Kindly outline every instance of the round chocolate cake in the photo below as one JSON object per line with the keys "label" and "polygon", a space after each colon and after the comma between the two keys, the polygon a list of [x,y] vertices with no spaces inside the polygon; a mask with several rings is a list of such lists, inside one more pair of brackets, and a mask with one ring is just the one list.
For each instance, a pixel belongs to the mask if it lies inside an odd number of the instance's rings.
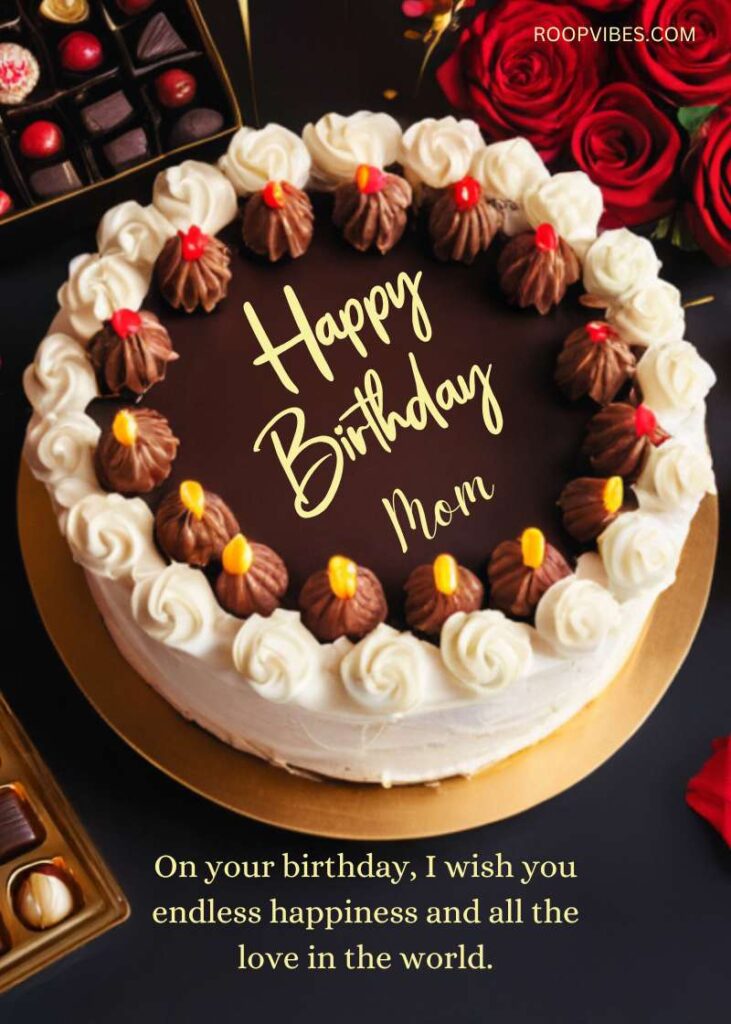
{"label": "round chocolate cake", "polygon": [[286,766],[362,781],[413,782],[471,773],[545,736],[603,690],[636,645],[657,595],[672,583],[691,518],[714,479],[705,440],[705,398],[714,374],[684,337],[684,314],[677,291],[662,280],[652,244],[624,229],[598,234],[602,195],[582,172],[550,175],[525,139],[486,146],[471,121],[425,119],[404,130],[385,113],[324,116],[298,136],[277,125],[239,131],[217,168],[190,161],[157,177],[151,207],[128,203],[109,211],[98,228],[99,254],[78,257],[60,294],[61,313],[25,379],[35,413],[27,435],[26,458],[52,494],[63,530],[119,648],[143,677],[180,711],[227,742]]}

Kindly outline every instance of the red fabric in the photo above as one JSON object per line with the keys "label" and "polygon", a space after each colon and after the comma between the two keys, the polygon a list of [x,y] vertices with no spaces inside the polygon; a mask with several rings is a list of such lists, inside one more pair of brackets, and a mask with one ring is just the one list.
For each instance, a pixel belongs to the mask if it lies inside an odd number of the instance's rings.
{"label": "red fabric", "polygon": [[713,747],[714,753],[697,774],[690,780],[686,792],[686,800],[690,807],[709,822],[723,837],[727,844],[731,847],[731,736],[714,740]]}
{"label": "red fabric", "polygon": [[685,210],[688,223],[696,240],[716,264],[723,266],[731,266],[731,101],[713,113],[700,129],[684,165],[684,175],[689,186],[692,201],[686,205]]}
{"label": "red fabric", "polygon": [[[632,14],[633,23],[645,33],[645,40],[625,43],[619,49],[619,59],[626,77],[650,86],[668,101],[678,106],[699,106],[721,102],[731,94],[731,13],[726,0],[641,0]],[[694,40],[673,39],[650,40],[649,36],[653,26],[670,30],[695,29]]]}
{"label": "red fabric", "polygon": [[637,86],[625,83],[607,85],[597,93],[591,105],[577,121],[572,136],[572,153],[577,164],[602,189],[605,207],[604,227],[612,227],[641,224],[665,215],[676,205],[677,170],[681,147],[680,134],[675,126]]}
{"label": "red fabric", "polygon": [[491,140],[511,138],[518,135],[527,137],[546,161],[552,161],[566,149],[576,119],[590,103],[601,82],[605,59],[605,49],[590,37],[552,42],[533,38],[536,26],[567,31],[575,36],[579,28],[588,29],[590,22],[585,13],[570,4],[542,2],[538,0],[504,0],[495,7],[481,14],[462,32],[456,49],[438,70],[437,78],[449,102],[475,119]]}

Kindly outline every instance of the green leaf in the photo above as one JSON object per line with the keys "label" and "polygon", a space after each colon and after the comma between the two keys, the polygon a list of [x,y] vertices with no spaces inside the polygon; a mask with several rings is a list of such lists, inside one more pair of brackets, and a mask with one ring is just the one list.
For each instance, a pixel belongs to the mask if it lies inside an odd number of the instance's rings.
{"label": "green leaf", "polygon": [[650,237],[654,240],[664,240],[669,236],[671,228],[672,222],[671,216],[667,216],[659,219]]}
{"label": "green leaf", "polygon": [[673,223],[671,241],[674,246],[685,252],[692,252],[699,251],[700,247],[695,240],[692,235],[684,217],[679,213],[674,219]]}
{"label": "green leaf", "polygon": [[692,138],[709,117],[716,108],[716,105],[705,105],[707,106],[687,107],[682,107],[678,109],[677,114],[678,123],[684,128]]}

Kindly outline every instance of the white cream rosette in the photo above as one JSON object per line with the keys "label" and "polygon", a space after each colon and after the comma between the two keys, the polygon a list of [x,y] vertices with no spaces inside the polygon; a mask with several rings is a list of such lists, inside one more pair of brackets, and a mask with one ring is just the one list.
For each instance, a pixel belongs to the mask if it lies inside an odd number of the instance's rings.
{"label": "white cream rosette", "polygon": [[69,277],[58,293],[59,304],[66,314],[73,330],[82,340],[87,341],[101,328],[103,321],[108,320],[116,310],[124,308],[136,311],[140,308],[149,288],[149,275],[119,254],[100,255],[94,254],[83,254],[72,260],[69,269]]}
{"label": "white cream rosette", "polygon": [[685,329],[685,316],[679,290],[665,280],[657,279],[628,292],[608,306],[607,319],[627,343],[647,347],[664,344],[682,339]]}
{"label": "white cream rosette", "polygon": [[449,617],[442,628],[440,647],[442,659],[448,670],[461,685],[479,695],[484,695],[507,686],[528,673],[532,660],[532,648],[529,628],[523,624],[512,622],[501,612],[494,609],[468,613],[460,612]]}
{"label": "white cream rosette", "polygon": [[146,504],[141,498],[128,499],[116,493],[89,495],[70,508],[66,521],[65,533],[75,561],[94,574],[110,579],[135,581],[164,570],[165,564],[153,545],[154,516]]}
{"label": "white cream rosette", "polygon": [[692,509],[704,495],[715,491],[715,482],[711,457],[707,450],[689,446],[672,438],[659,447],[652,447],[636,486],[641,493],[641,503],[645,495],[661,509]]}
{"label": "white cream rosette", "polygon": [[513,139],[500,141],[479,148],[473,156],[469,172],[481,185],[489,196],[504,200],[516,207],[507,206],[503,213],[503,231],[511,236],[527,229],[529,225],[523,209],[523,200],[526,190],[550,178],[549,172],[540,156],[527,139],[520,137]]}
{"label": "white cream rosette", "polygon": [[354,701],[369,712],[378,713],[400,713],[414,708],[421,702],[423,694],[425,666],[425,658],[419,641],[411,634],[404,634],[382,623],[344,655],[340,665],[340,676],[346,691]]}
{"label": "white cream rosette", "polygon": [[93,464],[93,455],[100,433],[100,428],[91,418],[81,411],[68,411],[59,415],[49,414],[42,416],[34,414],[27,429],[24,450],[24,456],[34,476],[46,485],[57,505],[64,509],[68,509],[84,496],[100,490]]}
{"label": "white cream rosette", "polygon": [[133,264],[151,267],[157,259],[167,239],[174,234],[174,228],[152,204],[145,207],[134,201],[126,201],[110,209],[104,214],[97,231],[97,247],[101,255],[120,254]]}
{"label": "white cream rosette", "polygon": [[243,126],[235,135],[229,145],[227,152],[219,161],[218,166],[231,182],[239,196],[247,196],[262,189],[270,181],[286,181],[300,189],[304,188],[310,176],[311,158],[307,148],[300,136],[277,124],[271,123],[259,130]]}
{"label": "white cream rosette", "polygon": [[583,271],[583,282],[587,293],[606,300],[615,300],[638,288],[644,287],[656,280],[662,265],[651,242],[623,227],[618,229],[605,231],[592,243],[586,254]]}
{"label": "white cream rosette", "polygon": [[716,381],[716,376],[712,368],[699,354],[695,346],[685,340],[653,347],[645,352],[637,365],[636,378],[642,391],[643,399],[659,416],[691,413],[701,405]]}
{"label": "white cream rosette", "polygon": [[535,624],[539,635],[561,654],[571,656],[591,653],[599,648],[619,622],[620,612],[618,603],[609,591],[598,583],[591,580],[569,576],[552,585],[541,598],[537,606]]}
{"label": "white cream rosette", "polygon": [[314,637],[302,624],[298,613],[277,609],[270,617],[265,618],[255,614],[248,619],[237,633],[232,646],[233,661],[237,670],[258,695],[275,703],[288,703],[310,685],[318,669],[320,648]]}
{"label": "white cream rosette", "polygon": [[530,226],[534,229],[545,222],[551,224],[559,236],[565,240],[582,260],[597,236],[598,226],[603,210],[603,198],[600,188],[582,171],[560,172],[526,190],[523,200],[524,211]]}
{"label": "white cream rosette", "polygon": [[131,607],[134,620],[148,635],[170,647],[201,655],[213,650],[218,643],[216,624],[223,615],[206,578],[201,571],[180,563],[173,563],[159,573],[143,577],[136,583],[131,596]]}
{"label": "white cream rosette", "polygon": [[469,119],[458,119],[450,115],[440,119],[426,118],[410,126],[403,135],[399,159],[404,168],[406,176],[412,185],[424,185],[436,189],[445,187],[458,181],[468,174],[476,153],[484,144],[477,124]]}
{"label": "white cream rosette", "polygon": [[212,165],[192,160],[187,160],[158,174],[153,187],[153,205],[172,226],[175,231],[186,231],[192,226],[196,226],[209,235],[215,235],[235,219],[238,209],[236,192],[228,178]]}
{"label": "white cream rosette", "polygon": [[74,411],[83,412],[87,406],[99,394],[95,374],[84,348],[78,341],[63,333],[55,333],[46,337],[38,347],[33,363],[26,368],[23,377],[24,391],[35,412],[42,415],[53,412],[57,415]]}
{"label": "white cream rosette", "polygon": [[629,599],[650,591],[661,591],[674,581],[681,550],[681,546],[675,533],[659,517],[641,510],[621,514],[598,538],[598,547],[609,581],[611,591],[620,600]]}
{"label": "white cream rosette", "polygon": [[339,184],[352,180],[359,165],[364,164],[384,168],[398,160],[401,129],[395,119],[384,113],[375,113],[368,111],[359,111],[349,116],[332,113],[326,114],[316,122],[307,124],[303,131],[302,138],[311,156],[313,185],[325,190],[333,189]]}

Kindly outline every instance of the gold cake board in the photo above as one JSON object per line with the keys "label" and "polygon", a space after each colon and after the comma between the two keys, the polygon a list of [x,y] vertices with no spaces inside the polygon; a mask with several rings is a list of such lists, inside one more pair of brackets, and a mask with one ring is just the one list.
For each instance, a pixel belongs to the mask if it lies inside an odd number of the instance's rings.
{"label": "gold cake board", "polygon": [[259,821],[300,832],[347,839],[380,840],[425,837],[475,828],[517,814],[568,789],[602,764],[632,736],[663,696],[686,656],[704,613],[712,577],[718,533],[718,502],[707,496],[693,522],[675,585],[659,598],[643,639],[608,690],[557,731],[539,743],[469,778],[453,778],[438,784],[384,789],[380,786],[311,779],[292,774],[231,748],[183,718],[126,663],[108,634],[79,567],[73,562],[65,540],[61,537],[45,488],[34,480],[23,463],[17,488],[21,548],[32,590],[47,631],[76,683],[103,719],[141,755],[176,780],[210,800]]}

